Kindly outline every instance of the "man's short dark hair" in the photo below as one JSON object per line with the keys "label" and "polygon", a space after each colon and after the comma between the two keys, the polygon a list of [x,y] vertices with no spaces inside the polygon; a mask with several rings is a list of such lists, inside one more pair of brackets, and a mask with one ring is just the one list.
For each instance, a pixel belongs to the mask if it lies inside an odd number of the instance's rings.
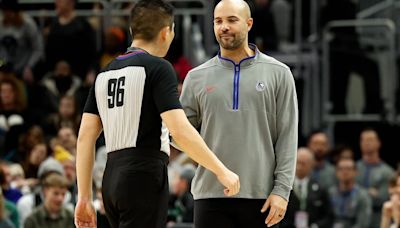
{"label": "man's short dark hair", "polygon": [[169,26],[172,30],[173,18],[173,8],[171,4],[167,3],[162,0],[140,0],[134,7],[131,12],[131,18],[130,25],[133,39],[143,39],[147,41],[151,41],[154,40],[163,27]]}

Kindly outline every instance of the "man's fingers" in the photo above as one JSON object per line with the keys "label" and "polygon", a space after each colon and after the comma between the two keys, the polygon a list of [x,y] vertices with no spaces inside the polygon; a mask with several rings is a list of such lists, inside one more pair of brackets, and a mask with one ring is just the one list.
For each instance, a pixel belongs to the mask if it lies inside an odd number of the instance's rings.
{"label": "man's fingers", "polygon": [[230,196],[230,193],[228,192],[230,192],[228,188],[226,188],[224,189],[224,193],[226,196]]}
{"label": "man's fingers", "polygon": [[77,220],[75,223],[75,224],[77,227],[78,228],[96,228],[96,224],[92,222],[83,221]]}
{"label": "man's fingers", "polygon": [[227,196],[231,196],[236,195],[239,191],[240,186],[234,185],[230,188],[225,188],[224,190],[224,194]]}
{"label": "man's fingers", "polygon": [[235,185],[235,191],[233,195],[235,195],[239,193],[240,189],[240,184],[239,180],[235,183],[234,187]]}
{"label": "man's fingers", "polygon": [[95,221],[91,218],[92,219],[81,219],[77,218],[76,217],[75,222],[76,227],[81,228],[96,228],[96,226],[97,226]]}
{"label": "man's fingers", "polygon": [[271,221],[275,215],[276,211],[277,211],[276,208],[272,207],[271,208],[267,217],[265,221],[265,223],[269,225]]}
{"label": "man's fingers", "polygon": [[263,213],[269,208],[270,204],[270,199],[268,198],[266,202],[263,206],[261,210],[262,214]]}
{"label": "man's fingers", "polygon": [[[277,207],[271,207],[271,211],[268,217],[267,216],[266,223],[268,227],[270,227],[280,222],[283,218],[285,214],[285,210],[276,208]],[[272,215],[269,221],[268,222],[268,218],[271,214]],[[273,215],[271,212],[274,211]]]}
{"label": "man's fingers", "polygon": [[283,218],[285,213],[283,212],[285,211],[280,210],[276,210],[276,212],[272,219],[268,225],[271,226],[276,224],[280,222]]}
{"label": "man's fingers", "polygon": [[234,185],[233,188],[232,186],[229,190],[229,196],[232,196],[236,194],[236,190]]}

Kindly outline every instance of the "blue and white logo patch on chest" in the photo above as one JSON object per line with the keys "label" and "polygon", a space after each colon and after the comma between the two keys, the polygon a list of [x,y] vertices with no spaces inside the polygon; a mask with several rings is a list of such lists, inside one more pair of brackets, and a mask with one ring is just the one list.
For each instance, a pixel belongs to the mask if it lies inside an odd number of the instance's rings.
{"label": "blue and white logo patch on chest", "polygon": [[256,86],[256,90],[260,92],[264,91],[266,87],[265,83],[262,81],[257,81]]}

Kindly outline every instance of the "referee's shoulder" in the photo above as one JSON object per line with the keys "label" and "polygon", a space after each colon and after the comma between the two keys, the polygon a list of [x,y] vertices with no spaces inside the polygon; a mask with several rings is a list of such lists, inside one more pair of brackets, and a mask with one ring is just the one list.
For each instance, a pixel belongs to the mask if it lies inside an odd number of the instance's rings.
{"label": "referee's shoulder", "polygon": [[153,69],[161,68],[162,69],[168,68],[173,69],[173,67],[171,63],[163,58],[155,56],[148,54],[144,55],[138,57],[142,60],[142,64],[146,67]]}
{"label": "referee's shoulder", "polygon": [[171,63],[167,60],[166,59],[154,56],[150,56],[153,57],[155,62],[160,64],[170,66],[168,67],[173,67]]}

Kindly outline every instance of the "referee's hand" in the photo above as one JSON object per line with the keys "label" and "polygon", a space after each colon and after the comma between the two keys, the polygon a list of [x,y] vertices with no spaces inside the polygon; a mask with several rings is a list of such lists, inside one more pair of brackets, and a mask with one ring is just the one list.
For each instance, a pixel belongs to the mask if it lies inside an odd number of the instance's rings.
{"label": "referee's hand", "polygon": [[240,185],[239,176],[228,169],[226,169],[226,170],[223,174],[219,175],[217,175],[217,177],[221,184],[225,186],[224,193],[227,196],[231,196],[235,195],[239,192],[240,188]]}
{"label": "referee's hand", "polygon": [[97,227],[96,218],[96,213],[93,206],[91,201],[78,200],[75,210],[75,226],[78,228],[95,228]]}

